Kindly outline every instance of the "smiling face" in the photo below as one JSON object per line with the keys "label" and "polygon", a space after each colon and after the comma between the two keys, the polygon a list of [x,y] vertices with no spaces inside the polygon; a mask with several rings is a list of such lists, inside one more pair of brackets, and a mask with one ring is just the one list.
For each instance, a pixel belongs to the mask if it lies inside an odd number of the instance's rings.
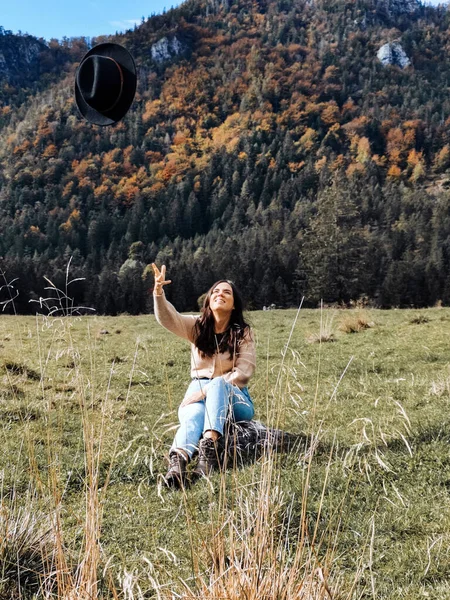
{"label": "smiling face", "polygon": [[226,282],[221,282],[214,286],[212,290],[209,302],[209,306],[213,313],[231,313],[234,308],[234,297],[232,288],[230,284]]}

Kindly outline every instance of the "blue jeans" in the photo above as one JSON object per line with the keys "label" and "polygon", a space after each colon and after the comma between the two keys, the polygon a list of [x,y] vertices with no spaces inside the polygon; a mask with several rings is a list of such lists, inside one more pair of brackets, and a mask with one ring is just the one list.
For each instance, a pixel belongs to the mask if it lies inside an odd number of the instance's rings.
{"label": "blue jeans", "polygon": [[182,449],[191,457],[197,449],[200,438],[205,431],[212,430],[222,434],[229,410],[233,411],[232,416],[235,421],[250,420],[254,417],[253,403],[248,391],[247,387],[241,389],[227,382],[221,377],[217,377],[211,380],[205,379],[193,379],[185,393],[185,398],[198,391],[204,386],[208,385],[206,398],[197,402],[179,408],[178,414],[180,425],[171,448],[171,452],[177,448]]}

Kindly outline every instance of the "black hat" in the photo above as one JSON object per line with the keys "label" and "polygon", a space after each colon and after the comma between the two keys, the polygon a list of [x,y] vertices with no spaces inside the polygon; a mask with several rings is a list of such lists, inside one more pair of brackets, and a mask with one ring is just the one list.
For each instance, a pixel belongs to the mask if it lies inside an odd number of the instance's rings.
{"label": "black hat", "polygon": [[124,47],[114,43],[102,43],[91,49],[83,58],[77,70],[75,84],[75,98],[81,115],[91,123],[102,126],[114,124],[124,117],[133,102],[136,90],[137,80],[135,63],[131,55]]}

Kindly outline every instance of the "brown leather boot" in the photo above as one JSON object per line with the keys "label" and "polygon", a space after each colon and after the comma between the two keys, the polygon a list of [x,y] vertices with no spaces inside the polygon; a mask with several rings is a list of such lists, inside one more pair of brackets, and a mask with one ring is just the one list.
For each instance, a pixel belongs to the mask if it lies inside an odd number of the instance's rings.
{"label": "brown leather boot", "polygon": [[165,483],[168,487],[175,488],[180,488],[184,486],[186,482],[187,475],[187,471],[186,469],[188,461],[182,454],[175,451],[171,451],[169,455],[169,468],[167,473],[164,479]]}
{"label": "brown leather boot", "polygon": [[199,448],[199,456],[197,465],[193,472],[193,478],[209,477],[213,471],[219,469],[219,454],[217,442],[210,438],[204,438],[200,441]]}

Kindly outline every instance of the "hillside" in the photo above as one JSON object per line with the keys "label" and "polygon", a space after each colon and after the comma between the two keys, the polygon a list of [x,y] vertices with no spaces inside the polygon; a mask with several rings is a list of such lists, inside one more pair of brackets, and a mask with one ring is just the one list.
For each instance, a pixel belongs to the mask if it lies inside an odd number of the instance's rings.
{"label": "hillside", "polygon": [[[296,304],[303,295],[312,307],[320,301],[345,303],[365,297],[380,306],[425,305],[450,301],[450,239],[449,188],[450,184],[449,13],[442,8],[423,7],[413,1],[319,1],[287,0],[218,2],[190,0],[175,10],[148,19],[133,31],[113,39],[127,46],[138,64],[138,95],[128,116],[114,128],[99,129],[80,119],[72,97],[73,76],[83,45],[73,50],[56,80],[41,88],[32,86],[18,109],[5,93],[2,97],[4,119],[0,133],[0,252],[7,281],[19,276],[16,310],[30,311],[29,299],[43,295],[44,274],[62,286],[69,257],[73,276],[87,278],[71,288],[76,301],[107,313],[146,311],[149,282],[143,269],[150,261],[165,262],[172,282],[170,295],[180,309],[194,309],[198,295],[218,277],[232,277],[255,308],[273,302],[282,306]],[[387,44],[393,57],[397,42],[408,59],[408,66],[385,65],[376,54]]]}

